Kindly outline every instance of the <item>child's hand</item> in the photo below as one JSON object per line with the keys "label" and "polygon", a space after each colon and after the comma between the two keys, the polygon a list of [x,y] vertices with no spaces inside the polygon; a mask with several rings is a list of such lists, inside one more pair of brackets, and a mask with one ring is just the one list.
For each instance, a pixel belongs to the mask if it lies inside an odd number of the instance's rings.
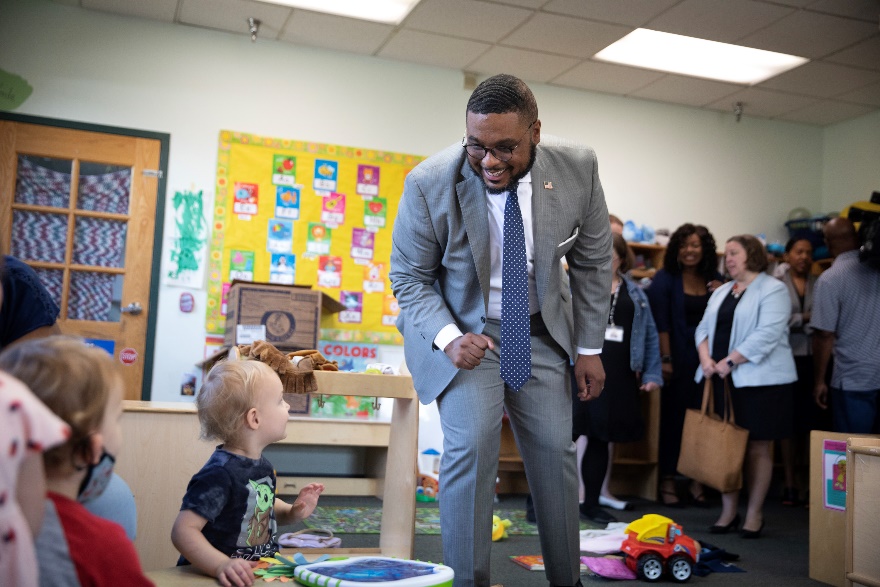
{"label": "child's hand", "polygon": [[248,587],[254,584],[255,580],[252,568],[256,563],[240,558],[229,558],[217,568],[215,574],[217,579],[223,587]]}
{"label": "child's hand", "polygon": [[324,489],[324,485],[320,483],[310,483],[301,490],[293,505],[294,510],[299,520],[309,517],[316,507],[320,495]]}

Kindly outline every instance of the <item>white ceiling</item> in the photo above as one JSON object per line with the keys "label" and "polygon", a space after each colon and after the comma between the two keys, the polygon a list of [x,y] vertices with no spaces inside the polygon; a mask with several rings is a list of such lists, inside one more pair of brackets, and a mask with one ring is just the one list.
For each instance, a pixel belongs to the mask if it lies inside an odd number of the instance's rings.
{"label": "white ceiling", "polygon": [[[880,0],[422,0],[398,27],[278,6],[250,0],[54,0],[84,8],[248,35],[247,17],[262,20],[258,42],[272,41],[326,48],[471,72],[480,77],[501,72],[511,73],[528,81],[730,112],[741,101],[745,116],[786,120],[824,126],[880,110]],[[596,52],[639,27],[808,57],[812,62],[751,87],[604,63],[590,59]]]}

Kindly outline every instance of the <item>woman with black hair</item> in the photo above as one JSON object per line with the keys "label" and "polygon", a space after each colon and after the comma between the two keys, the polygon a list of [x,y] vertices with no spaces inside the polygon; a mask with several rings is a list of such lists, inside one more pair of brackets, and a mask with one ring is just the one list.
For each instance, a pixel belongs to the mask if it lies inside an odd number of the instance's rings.
{"label": "woman with black hair", "polygon": [[[663,268],[657,271],[647,292],[658,331],[665,384],[661,399],[659,448],[660,494],[663,505],[679,508],[683,505],[676,492],[675,477],[685,412],[689,408],[699,408],[703,390],[693,382],[693,374],[700,363],[694,340],[694,335],[712,292],[723,280],[718,270],[714,236],[704,226],[687,223],[677,228],[671,237],[666,249]],[[691,500],[695,505],[705,506],[705,499],[702,486],[693,480],[689,489]]]}

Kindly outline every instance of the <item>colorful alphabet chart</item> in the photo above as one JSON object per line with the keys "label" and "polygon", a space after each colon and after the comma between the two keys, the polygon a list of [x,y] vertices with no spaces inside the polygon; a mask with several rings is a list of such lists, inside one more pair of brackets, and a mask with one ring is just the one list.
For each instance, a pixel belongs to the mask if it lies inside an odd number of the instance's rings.
{"label": "colorful alphabet chart", "polygon": [[345,310],[322,318],[321,340],[398,344],[403,342],[395,326],[398,309],[388,279],[392,229],[406,174],[423,159],[419,156],[288,139],[272,138],[225,130],[220,133],[217,169],[216,200],[210,251],[206,329],[208,334],[223,334],[225,326],[225,293],[233,279],[308,286],[321,290],[345,305]]}

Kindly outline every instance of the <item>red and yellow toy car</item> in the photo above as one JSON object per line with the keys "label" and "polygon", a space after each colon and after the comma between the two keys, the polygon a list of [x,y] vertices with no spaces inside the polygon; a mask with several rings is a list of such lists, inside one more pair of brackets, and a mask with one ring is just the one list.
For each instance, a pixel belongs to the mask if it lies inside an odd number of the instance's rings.
{"label": "red and yellow toy car", "polygon": [[627,537],[622,544],[622,548],[627,566],[635,572],[638,578],[650,582],[658,581],[666,571],[673,581],[684,582],[691,577],[694,565],[699,561],[700,543],[683,534],[682,528],[671,519],[657,514],[648,514],[629,524],[626,528]]}

